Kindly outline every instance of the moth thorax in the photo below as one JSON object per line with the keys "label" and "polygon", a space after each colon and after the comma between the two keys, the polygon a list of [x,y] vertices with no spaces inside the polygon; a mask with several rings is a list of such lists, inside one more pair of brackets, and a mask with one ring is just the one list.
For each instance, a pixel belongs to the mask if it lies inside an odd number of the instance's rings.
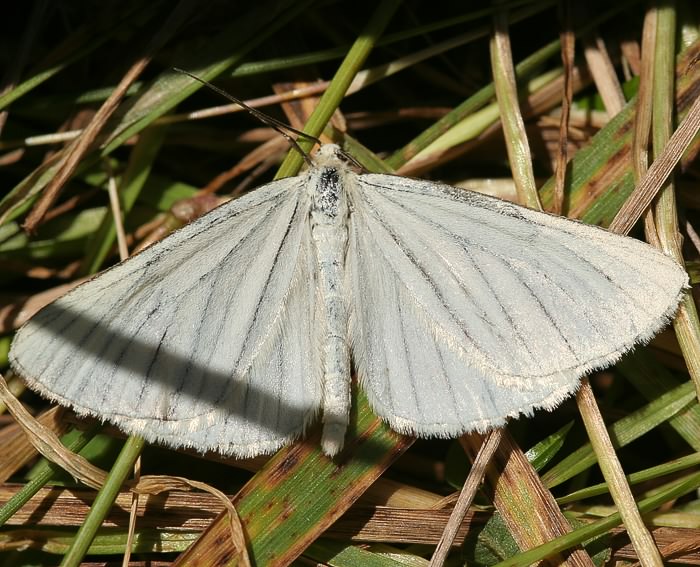
{"label": "moth thorax", "polygon": [[315,180],[313,194],[313,209],[316,214],[314,216],[318,222],[324,223],[323,218],[328,223],[344,222],[344,219],[347,214],[347,206],[344,185],[343,173],[337,167],[323,167],[318,170]]}

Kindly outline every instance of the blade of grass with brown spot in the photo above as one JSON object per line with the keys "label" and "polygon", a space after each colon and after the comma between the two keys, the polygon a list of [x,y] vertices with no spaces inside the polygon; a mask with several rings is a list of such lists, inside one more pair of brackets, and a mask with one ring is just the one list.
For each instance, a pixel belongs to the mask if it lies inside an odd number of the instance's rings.
{"label": "blade of grass with brown spot", "polygon": [[[348,509],[400,454],[410,446],[412,439],[395,434],[372,413],[363,394],[355,395],[350,428],[342,453],[332,460],[321,453],[318,435],[313,435],[301,442],[280,451],[246,484],[233,501],[246,531],[251,559],[255,565],[276,566],[287,565]],[[196,543],[177,559],[175,566],[235,565],[235,551],[229,541],[227,524],[223,516],[219,516]]]}

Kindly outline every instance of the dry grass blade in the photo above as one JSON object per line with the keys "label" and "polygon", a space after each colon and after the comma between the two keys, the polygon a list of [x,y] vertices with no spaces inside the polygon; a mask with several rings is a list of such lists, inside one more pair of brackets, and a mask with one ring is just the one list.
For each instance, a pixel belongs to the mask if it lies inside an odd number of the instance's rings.
{"label": "dry grass blade", "polygon": [[541,210],[541,206],[536,188],[532,160],[522,115],[518,103],[518,96],[508,30],[508,20],[504,10],[494,15],[494,30],[491,38],[490,49],[494,82],[510,164],[520,203],[532,208]]}
{"label": "dry grass blade", "polygon": [[571,0],[566,0],[560,4],[561,18],[564,30],[560,33],[561,55],[564,67],[564,86],[562,98],[559,132],[558,150],[556,156],[554,190],[551,212],[555,214],[561,214],[563,210],[565,183],[567,174],[568,154],[568,135],[571,106],[573,95],[573,77],[575,62],[574,58],[575,52],[575,36],[572,24],[572,4]]}
{"label": "dry grass blade", "polygon": [[[700,535],[683,537],[676,540],[661,547],[660,552],[666,562],[675,559],[684,564],[687,560],[689,564],[700,564],[700,559],[693,560],[689,556],[691,553],[697,557],[697,553],[700,548]],[[641,561],[629,565],[629,567],[643,567],[644,563]]]}
{"label": "dry grass blade", "polygon": [[684,119],[671,137],[661,153],[652,163],[644,177],[619,211],[610,225],[609,230],[622,234],[627,234],[641,217],[645,210],[647,210],[669,176],[700,129],[700,98],[696,98]]}
{"label": "dry grass blade", "polygon": [[[122,567],[128,567],[130,560],[133,547],[136,527],[137,515],[139,500],[139,494],[135,492],[132,492],[131,503],[129,514],[129,519],[128,532],[124,555],[122,561]],[[138,483],[141,477],[141,457],[139,457],[134,466],[134,481]]]}
{"label": "dry grass blade", "polygon": [[451,547],[464,520],[478,488],[482,481],[487,467],[499,444],[502,436],[502,429],[495,429],[485,436],[481,447],[477,453],[467,478],[460,493],[451,515],[430,562],[430,567],[440,567],[444,564]]}
{"label": "dry grass blade", "polygon": [[118,191],[114,175],[110,172],[108,183],[108,191],[112,215],[115,220],[115,224],[118,247],[120,259],[125,260],[129,255],[126,239],[126,236],[123,225],[121,207]]}
{"label": "dry grass blade", "polygon": [[[656,43],[656,10],[646,10],[642,36],[642,51],[640,81],[639,90],[637,96],[632,152],[633,168],[636,185],[644,178],[649,166],[649,140],[651,131],[655,41]],[[654,225],[653,212],[649,210],[644,214],[645,234],[648,242],[656,247],[662,248]]]}
{"label": "dry grass blade", "polygon": [[55,433],[34,418],[11,393],[4,378],[0,375],[0,400],[7,405],[8,409],[16,421],[22,428],[36,449],[49,460],[59,465],[74,477],[88,486],[98,489],[103,485],[106,475],[104,471],[93,465],[79,455],[72,453],[63,446]]}
{"label": "dry grass blade", "polygon": [[626,103],[624,95],[613,64],[610,58],[603,39],[598,35],[591,34],[584,38],[584,53],[589,68],[594,81],[602,99],[607,113],[611,117],[620,112]]}
{"label": "dry grass blade", "polygon": [[182,490],[192,488],[206,492],[214,496],[225,508],[229,523],[231,540],[239,559],[239,564],[243,567],[250,567],[251,563],[247,548],[244,529],[237,511],[230,499],[223,493],[217,489],[205,483],[181,477],[151,475],[141,479],[133,489],[135,493],[147,495],[158,494],[165,491]]}
{"label": "dry grass blade", "polygon": [[[5,482],[31,460],[36,457],[37,451],[32,444],[28,442],[27,437],[18,422],[3,428],[0,434],[0,482]],[[68,425],[61,419],[64,412],[63,408],[55,406],[35,418],[37,422],[57,436],[63,433]],[[13,393],[9,392],[10,396],[15,399]],[[0,382],[0,389],[5,386]]]}
{"label": "dry grass blade", "polygon": [[644,567],[663,567],[663,561],[655,543],[641,517],[634,498],[607,431],[588,379],[584,377],[576,399],[584,422],[604,477],[624,522],[634,547]]}

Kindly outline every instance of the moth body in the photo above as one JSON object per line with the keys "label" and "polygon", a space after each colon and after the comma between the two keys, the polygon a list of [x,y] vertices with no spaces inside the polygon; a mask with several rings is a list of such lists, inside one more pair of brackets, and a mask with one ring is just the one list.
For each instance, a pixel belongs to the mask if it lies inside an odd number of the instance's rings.
{"label": "moth body", "polygon": [[309,172],[308,186],[312,189],[311,234],[315,247],[318,282],[318,306],[314,332],[318,333],[317,343],[322,345],[321,355],[323,392],[322,401],[323,426],[322,447],[326,454],[333,456],[342,448],[350,410],[350,357],[348,341],[348,319],[346,301],[347,294],[344,288],[345,259],[348,239],[348,210],[346,188],[350,172],[329,164]]}

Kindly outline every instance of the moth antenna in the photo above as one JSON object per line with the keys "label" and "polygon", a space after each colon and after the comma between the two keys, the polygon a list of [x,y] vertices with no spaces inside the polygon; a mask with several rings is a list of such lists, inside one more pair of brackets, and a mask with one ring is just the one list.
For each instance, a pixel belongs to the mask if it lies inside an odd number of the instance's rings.
{"label": "moth antenna", "polygon": [[361,171],[367,173],[368,171],[358,160],[349,153],[344,150],[339,145],[338,150],[342,154],[344,159],[345,159],[350,163]]}
{"label": "moth antenna", "polygon": [[286,139],[290,144],[302,157],[308,166],[312,167],[314,164],[310,157],[301,147],[295,138],[291,137],[289,132],[310,140],[322,146],[321,140],[316,137],[297,129],[258,110],[252,107],[236,97],[211,83],[185,70],[179,68],[173,67],[174,71],[184,74],[197,81],[232,102],[240,106],[263,123],[271,127]]}

